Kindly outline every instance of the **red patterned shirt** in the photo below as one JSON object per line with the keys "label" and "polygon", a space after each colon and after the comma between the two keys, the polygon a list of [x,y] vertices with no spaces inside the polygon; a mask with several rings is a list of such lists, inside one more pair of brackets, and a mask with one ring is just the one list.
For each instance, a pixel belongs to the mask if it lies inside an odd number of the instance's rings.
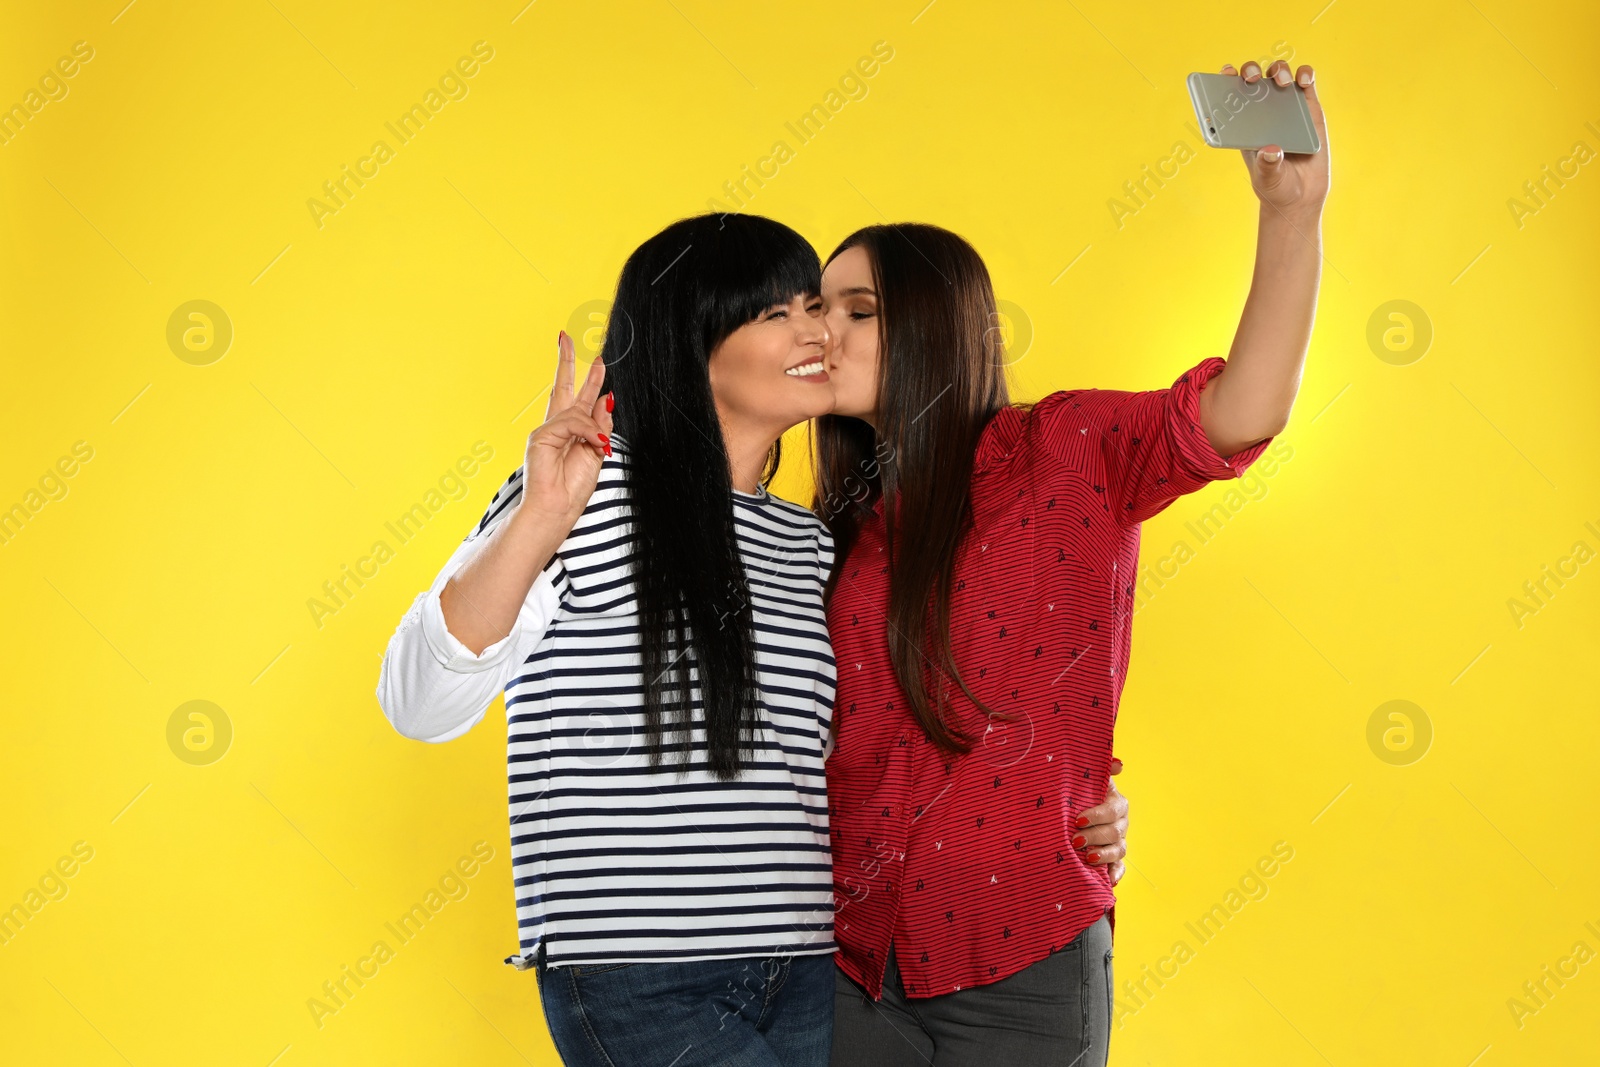
{"label": "red patterned shirt", "polygon": [[983,738],[966,757],[948,756],[924,737],[893,675],[884,634],[888,586],[881,504],[847,555],[827,616],[837,664],[837,744],[827,766],[839,965],[878,999],[891,938],[907,995],[926,997],[999,981],[1066,945],[1116,902],[1106,866],[1089,865],[1071,845],[1075,815],[1105,799],[1118,704],[1128,663],[1141,521],[1213,480],[1240,476],[1268,445],[1270,437],[1226,459],[1216,454],[1198,421],[1198,394],[1226,363],[1212,356],[1188,371],[1169,389],[1134,392],[1094,389],[1055,392],[1029,407],[1007,407],[992,418],[980,440],[972,483],[973,529],[959,546],[951,622],[955,660],[969,686],[989,706],[1020,713],[1019,721],[992,723],[956,688],[952,711],[959,727]]}

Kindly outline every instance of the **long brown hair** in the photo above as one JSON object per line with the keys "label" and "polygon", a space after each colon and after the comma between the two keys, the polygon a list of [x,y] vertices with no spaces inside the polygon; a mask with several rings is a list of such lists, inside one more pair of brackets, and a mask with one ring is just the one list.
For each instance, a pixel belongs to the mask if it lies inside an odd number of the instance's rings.
{"label": "long brown hair", "polygon": [[876,503],[882,499],[890,580],[887,626],[888,648],[895,675],[927,737],[946,752],[967,753],[977,740],[947,720],[947,682],[952,681],[986,714],[1010,718],[985,706],[972,692],[954,664],[950,633],[950,606],[957,549],[970,523],[970,485],[977,446],[987,422],[1009,402],[995,297],[989,273],[975,249],[956,233],[926,224],[871,225],[848,236],[828,258],[829,263],[849,249],[862,246],[870,260],[878,304],[878,428],[853,417],[826,415],[815,421],[816,493],[812,507],[831,528],[838,561],[824,595],[831,598],[846,555]]}

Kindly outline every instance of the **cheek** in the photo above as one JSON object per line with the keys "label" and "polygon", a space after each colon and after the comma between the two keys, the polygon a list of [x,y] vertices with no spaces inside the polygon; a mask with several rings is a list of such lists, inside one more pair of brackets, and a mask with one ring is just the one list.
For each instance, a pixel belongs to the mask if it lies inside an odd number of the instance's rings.
{"label": "cheek", "polygon": [[731,346],[720,354],[712,379],[713,390],[719,402],[726,407],[745,412],[758,412],[769,407],[792,350],[789,342],[781,331],[773,330],[742,339],[738,346]]}
{"label": "cheek", "polygon": [[849,337],[845,352],[846,359],[853,379],[858,380],[863,386],[876,380],[877,340],[874,328],[858,326]]}
{"label": "cheek", "polygon": [[747,411],[761,407],[763,396],[769,394],[772,384],[769,371],[764,360],[752,359],[742,363],[730,377],[728,393],[739,408]]}
{"label": "cheek", "polygon": [[751,388],[752,347],[748,338],[735,337],[729,340],[715,353],[708,368],[711,387],[716,401],[722,406],[737,409],[743,408],[746,404]]}
{"label": "cheek", "polygon": [[864,340],[856,330],[841,339],[841,346],[837,362],[838,366],[834,378],[837,402],[840,406],[852,409],[864,408],[870,405],[873,384],[872,369],[861,357]]}

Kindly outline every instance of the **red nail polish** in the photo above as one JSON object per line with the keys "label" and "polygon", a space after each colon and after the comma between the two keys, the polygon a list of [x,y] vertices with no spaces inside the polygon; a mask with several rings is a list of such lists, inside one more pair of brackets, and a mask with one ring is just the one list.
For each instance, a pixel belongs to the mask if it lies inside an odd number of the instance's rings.
{"label": "red nail polish", "polygon": [[603,446],[609,449],[609,436],[604,433],[597,433],[597,436]]}
{"label": "red nail polish", "polygon": [[1099,859],[1099,855],[1097,851],[1090,851],[1087,855],[1088,861],[1095,864]]}
{"label": "red nail polish", "polygon": [[606,403],[606,409],[608,413],[613,411],[615,403],[614,398],[614,394],[608,392],[605,399]]}
{"label": "red nail polish", "polygon": [[1079,835],[1073,838],[1073,843],[1074,847],[1082,847],[1086,842],[1086,837]]}
{"label": "red nail polish", "polygon": [[1082,827],[1089,825],[1089,821],[1086,816],[1078,816],[1075,826]]}

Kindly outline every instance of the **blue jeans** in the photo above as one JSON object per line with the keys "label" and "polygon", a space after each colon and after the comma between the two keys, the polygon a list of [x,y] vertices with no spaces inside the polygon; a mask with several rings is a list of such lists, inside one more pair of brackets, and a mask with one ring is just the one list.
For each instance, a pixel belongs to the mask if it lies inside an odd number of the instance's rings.
{"label": "blue jeans", "polygon": [[706,961],[585,965],[536,968],[542,1007],[554,1044],[568,1067],[829,1067],[835,994],[834,953],[758,956]]}

